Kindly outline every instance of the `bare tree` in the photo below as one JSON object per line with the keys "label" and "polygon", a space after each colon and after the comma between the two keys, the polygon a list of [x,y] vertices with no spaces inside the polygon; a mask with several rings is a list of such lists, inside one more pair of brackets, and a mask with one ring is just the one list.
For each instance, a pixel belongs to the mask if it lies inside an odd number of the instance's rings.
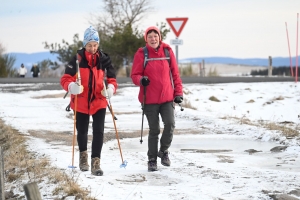
{"label": "bare tree", "polygon": [[104,4],[103,8],[104,12],[99,15],[92,14],[92,18],[93,20],[89,22],[100,31],[105,31],[107,35],[111,35],[118,31],[123,30],[126,25],[131,24],[134,28],[139,23],[146,14],[154,9],[150,4],[151,0],[103,0]]}
{"label": "bare tree", "polygon": [[13,67],[16,60],[16,57],[14,56],[9,54],[5,54],[5,48],[0,42],[0,77],[12,77],[17,76],[17,69],[16,69]]}
{"label": "bare tree", "polygon": [[4,54],[5,50],[5,48],[0,42],[0,56]]}

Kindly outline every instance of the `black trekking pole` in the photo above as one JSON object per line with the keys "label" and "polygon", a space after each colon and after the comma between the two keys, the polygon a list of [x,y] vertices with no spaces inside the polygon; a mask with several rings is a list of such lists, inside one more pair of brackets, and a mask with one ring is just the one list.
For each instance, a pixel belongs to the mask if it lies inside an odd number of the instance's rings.
{"label": "black trekking pole", "polygon": [[142,139],[143,131],[143,127],[144,117],[145,111],[144,112],[145,108],[146,92],[146,86],[144,86],[144,92],[143,96],[142,111],[143,109],[142,114],[142,118],[141,133],[141,137],[140,141],[141,145],[143,141]]}
{"label": "black trekking pole", "polygon": [[181,109],[179,110],[183,111],[184,110],[181,104],[182,103],[178,103],[178,105],[179,105]]}
{"label": "black trekking pole", "polygon": [[116,116],[114,115],[112,110],[109,104],[107,106],[110,112],[113,116],[114,120],[117,120]]}
{"label": "black trekking pole", "polygon": [[68,91],[67,91],[63,98],[65,99],[68,94]]}

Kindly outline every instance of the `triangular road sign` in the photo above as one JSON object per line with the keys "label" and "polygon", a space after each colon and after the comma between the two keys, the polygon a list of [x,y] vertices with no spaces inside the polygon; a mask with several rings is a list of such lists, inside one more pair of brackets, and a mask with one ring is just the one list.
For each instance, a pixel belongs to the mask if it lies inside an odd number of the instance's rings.
{"label": "triangular road sign", "polygon": [[166,18],[167,21],[174,33],[175,33],[176,37],[180,37],[179,36],[185,25],[188,19],[189,18]]}

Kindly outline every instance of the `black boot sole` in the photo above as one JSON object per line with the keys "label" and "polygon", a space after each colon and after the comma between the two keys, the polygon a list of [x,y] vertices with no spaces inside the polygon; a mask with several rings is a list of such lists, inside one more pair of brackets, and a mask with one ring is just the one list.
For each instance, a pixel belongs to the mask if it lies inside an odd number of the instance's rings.
{"label": "black boot sole", "polygon": [[149,172],[159,171],[157,169],[148,169],[148,173]]}
{"label": "black boot sole", "polygon": [[160,163],[164,166],[165,166],[169,167],[170,165],[162,163]]}
{"label": "black boot sole", "polygon": [[99,172],[95,173],[92,173],[92,175],[97,176],[103,176],[103,173]]}

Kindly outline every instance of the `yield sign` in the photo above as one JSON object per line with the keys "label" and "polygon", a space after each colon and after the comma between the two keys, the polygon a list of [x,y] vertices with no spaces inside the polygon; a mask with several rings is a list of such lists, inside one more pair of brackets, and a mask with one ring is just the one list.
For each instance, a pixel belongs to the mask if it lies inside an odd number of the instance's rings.
{"label": "yield sign", "polygon": [[175,33],[176,37],[180,37],[179,36],[185,25],[188,19],[189,18],[166,18],[167,21],[174,33]]}

